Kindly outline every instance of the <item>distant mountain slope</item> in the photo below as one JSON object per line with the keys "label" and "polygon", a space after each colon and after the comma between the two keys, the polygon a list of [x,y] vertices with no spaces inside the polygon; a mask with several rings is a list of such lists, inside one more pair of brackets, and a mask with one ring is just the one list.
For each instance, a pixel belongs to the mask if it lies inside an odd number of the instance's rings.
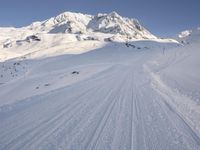
{"label": "distant mountain slope", "polygon": [[200,26],[199,28],[191,30],[186,30],[182,32],[179,34],[178,33],[178,37],[177,39],[180,43],[185,44],[195,43],[193,42],[198,43],[200,42]]}

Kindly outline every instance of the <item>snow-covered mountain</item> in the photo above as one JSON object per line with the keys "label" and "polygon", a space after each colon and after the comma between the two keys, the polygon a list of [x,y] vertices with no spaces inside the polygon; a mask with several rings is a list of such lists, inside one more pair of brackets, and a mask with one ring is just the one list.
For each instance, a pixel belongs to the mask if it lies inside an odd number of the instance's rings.
{"label": "snow-covered mountain", "polygon": [[177,41],[170,39],[159,39],[144,28],[139,23],[136,19],[132,19],[126,18],[121,16],[115,12],[112,12],[108,14],[102,14],[100,13],[95,16],[90,15],[86,15],[79,13],[65,12],[55,17],[39,22],[35,22],[28,26],[20,28],[0,28],[0,49],[3,49],[4,55],[0,59],[1,60],[17,57],[24,55],[31,55],[33,58],[33,52],[35,57],[42,57],[47,55],[50,56],[66,54],[75,54],[79,53],[86,52],[89,47],[84,44],[81,51],[80,47],[76,49],[66,50],[66,45],[70,45],[74,42],[79,42],[79,44],[91,43],[95,43],[95,48],[101,47],[103,43],[103,45],[109,42],[129,42],[137,40],[149,40],[178,43]]}
{"label": "snow-covered mountain", "polygon": [[184,44],[188,44],[196,42],[196,43],[199,42],[200,42],[200,27],[196,28],[198,29],[188,30],[186,30],[182,32],[179,34],[177,39],[180,43]]}
{"label": "snow-covered mountain", "polygon": [[136,19],[132,19],[126,18],[121,16],[115,12],[112,12],[108,14],[100,14],[100,13],[95,16],[89,15],[85,15],[80,13],[76,13],[66,12],[57,16],[41,22],[36,22],[27,27],[28,29],[38,31],[36,32],[57,33],[73,33],[77,34],[77,33],[96,32],[115,34],[118,34],[123,35],[128,37],[126,38],[143,39],[156,38],[156,37],[139,24],[139,23]]}

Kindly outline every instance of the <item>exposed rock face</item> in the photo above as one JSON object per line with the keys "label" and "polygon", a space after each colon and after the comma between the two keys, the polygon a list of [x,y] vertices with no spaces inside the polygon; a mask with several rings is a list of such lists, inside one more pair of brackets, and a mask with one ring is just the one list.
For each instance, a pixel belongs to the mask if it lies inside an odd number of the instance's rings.
{"label": "exposed rock face", "polygon": [[5,41],[3,45],[3,48],[8,48],[12,47],[12,41],[8,39],[8,40]]}
{"label": "exposed rock face", "polygon": [[41,40],[38,36],[34,35],[30,35],[32,36],[28,36],[26,39],[27,42],[36,41],[41,41]]}

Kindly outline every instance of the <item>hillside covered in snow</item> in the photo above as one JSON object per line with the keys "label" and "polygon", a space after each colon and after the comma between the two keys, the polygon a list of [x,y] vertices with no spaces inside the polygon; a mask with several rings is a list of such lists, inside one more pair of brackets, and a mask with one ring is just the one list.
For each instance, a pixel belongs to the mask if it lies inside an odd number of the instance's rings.
{"label": "hillside covered in snow", "polygon": [[0,43],[4,42],[3,43],[4,48],[12,47],[14,45],[18,46],[30,41],[29,37],[35,35],[33,36],[37,36],[41,37],[48,35],[50,38],[59,34],[64,34],[62,33],[74,35],[74,37],[71,37],[71,40],[110,40],[110,41],[114,40],[119,41],[119,40],[124,41],[136,39],[156,39],[156,37],[139,24],[139,22],[135,19],[131,19],[123,17],[114,12],[107,14],[98,14],[95,16],[90,15],[86,15],[78,13],[65,12],[55,17],[46,20],[41,22],[35,22],[30,25],[26,27],[18,28],[0,28]]}
{"label": "hillside covered in snow", "polygon": [[20,28],[0,28],[0,150],[85,150],[133,150],[152,150],[156,149],[163,150],[200,150],[200,144],[200,58],[200,34],[199,29],[185,31],[179,34],[176,39],[162,39],[157,37],[144,28],[136,19],[125,18],[114,12],[108,14],[86,15],[78,13],[66,12],[55,17],[39,22],[35,22],[28,26]]}

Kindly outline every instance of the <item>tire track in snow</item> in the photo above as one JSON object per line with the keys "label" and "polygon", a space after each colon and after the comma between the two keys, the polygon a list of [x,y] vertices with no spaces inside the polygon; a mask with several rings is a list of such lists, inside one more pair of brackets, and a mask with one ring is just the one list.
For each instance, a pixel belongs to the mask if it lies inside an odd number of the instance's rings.
{"label": "tire track in snow", "polygon": [[[131,114],[131,109],[132,95],[132,91],[133,73],[129,66],[128,67],[128,71],[126,74],[126,81],[124,81],[124,84],[121,92],[121,96],[120,98],[121,100],[120,105],[118,108],[118,114],[114,114],[117,115],[118,115],[116,123],[116,128],[113,136],[113,140],[111,144],[111,149],[115,150],[116,149],[124,150],[132,148],[131,147],[131,134],[128,134],[133,130],[130,130],[132,125],[131,124],[132,119]],[[111,127],[112,129],[112,126]]]}
{"label": "tire track in snow", "polygon": [[[170,109],[166,108],[167,107],[163,104],[162,108],[160,105],[161,101],[162,103],[163,98],[154,91],[150,85],[144,85],[146,86],[140,88],[138,92],[140,98],[139,105],[142,112],[141,115],[142,119],[143,117],[143,122],[141,123],[144,127],[145,133],[146,131],[146,135],[147,136],[143,135],[145,138],[147,142],[147,148],[151,147],[151,149],[156,149],[160,148],[169,149],[199,149],[198,143],[196,143],[192,136],[188,134],[189,129],[182,127],[184,123],[174,115],[168,111],[172,111]],[[174,141],[180,142],[180,143],[174,143]],[[183,133],[188,133],[186,134],[181,134]],[[178,138],[181,137],[182,139]],[[181,143],[183,140],[184,142]]]}
{"label": "tire track in snow", "polygon": [[[62,89],[52,91],[47,93],[48,94],[42,94],[44,95],[39,96],[40,99],[44,99],[44,97],[49,95],[50,93],[51,95],[53,91],[54,93],[56,92],[60,92],[60,90],[70,90],[68,89],[72,90],[72,93],[70,93],[70,98],[67,99],[71,99],[75,94],[76,95],[78,94],[76,93],[75,92],[73,96],[73,88],[75,90],[77,90],[77,87],[78,85],[80,90],[81,88],[86,89],[84,88],[86,83],[87,84],[88,84],[90,80],[86,80],[87,83],[83,82],[83,84],[81,81],[81,84],[76,84],[66,88],[62,88]],[[104,79],[105,77],[110,78],[112,78],[112,74],[110,73],[106,76],[103,74]],[[96,86],[98,86],[94,84],[94,87],[89,88],[91,89],[94,88]],[[98,79],[102,79],[100,78],[99,78],[97,79],[96,80],[99,80],[100,83],[102,81]],[[31,99],[37,98],[38,96],[35,96]],[[96,81],[93,79],[92,78],[92,82]],[[25,117],[21,115],[23,114],[21,114],[19,115],[22,117]],[[7,107],[13,107],[11,106],[13,105],[9,106]],[[25,108],[22,108],[23,112],[24,111],[23,109]],[[101,75],[100,75],[101,77],[103,76]],[[82,86],[84,87],[79,87]],[[20,113],[19,111],[18,114]],[[12,118],[13,119],[15,116]],[[30,101],[29,99],[28,101]],[[28,119],[27,117],[26,119]],[[7,119],[8,121],[8,118]],[[19,122],[20,124],[20,121]]]}
{"label": "tire track in snow", "polygon": [[[99,125],[96,130],[94,134],[92,136],[90,141],[91,141],[86,148],[83,149],[95,149],[97,143],[101,135],[102,134],[105,127],[108,121],[108,120],[110,117],[113,110],[116,105],[117,102],[119,101],[120,97],[116,99],[116,97],[111,101],[111,105],[110,103],[109,106],[106,110],[105,115],[104,113],[103,117],[99,123]],[[120,92],[120,89],[122,88],[120,88],[116,91]]]}
{"label": "tire track in snow", "polygon": [[[31,138],[32,142],[35,142],[34,139],[37,139],[40,134],[42,134],[44,133],[40,131],[47,130],[48,130],[52,128],[53,123],[57,123],[59,120],[60,119],[64,117],[66,113],[67,114],[69,111],[71,114],[71,111],[79,110],[82,106],[83,104],[78,101],[76,103],[72,103],[74,104],[68,109],[65,108],[65,106],[62,108],[63,109],[58,111],[62,111],[57,114],[56,112],[56,116],[49,120],[48,119],[46,123],[45,121],[42,122],[38,125],[37,126],[26,131],[25,133],[21,134],[14,139],[13,142],[9,143],[8,146],[8,148],[11,144],[14,149],[19,146],[14,144],[14,143],[18,144],[18,140],[17,139],[21,140],[20,141],[20,145],[22,145],[23,146],[19,149],[22,149],[25,144],[26,146],[26,144]],[[29,135],[29,138],[28,139],[24,139],[25,135],[26,136]],[[25,141],[23,142],[22,143],[22,138]],[[50,131],[46,132],[49,133],[49,132]],[[39,140],[41,138],[40,136]],[[6,149],[6,147],[3,148]],[[71,117],[73,117],[72,115]],[[9,149],[11,149],[10,147]]]}
{"label": "tire track in snow", "polygon": [[[85,125],[80,123],[84,121],[84,119],[88,119],[86,118],[84,118],[90,114],[86,114],[91,112],[87,111],[90,110],[95,110],[99,108],[100,107],[99,104],[100,102],[103,103],[99,100],[101,100],[99,96],[94,102],[95,103],[85,102],[88,103],[88,107],[82,107],[81,110],[78,111],[81,113],[78,113],[72,117],[71,117],[69,121],[65,122],[69,124],[69,122],[75,118],[77,118],[76,116],[80,117],[82,114],[84,117],[81,117],[83,119],[79,120],[79,123],[78,123],[74,126],[71,128],[69,129],[74,130],[74,128],[78,129],[76,126],[78,125],[81,129],[81,125]],[[99,94],[101,93],[102,95],[102,89],[100,89],[104,86],[102,86],[94,93]],[[101,96],[108,95],[112,92],[112,88],[109,92],[109,89],[108,91],[104,91],[103,93],[107,92],[108,93]],[[60,129],[61,128],[62,130],[62,127],[60,127],[59,126],[59,131]],[[71,131],[69,131],[68,133],[69,135]],[[83,112],[85,111],[88,113]],[[106,82],[107,84],[109,83],[107,82]],[[73,136],[75,136],[74,133]],[[106,83],[101,83],[104,84]],[[64,128],[63,130],[65,130]],[[70,143],[69,141],[68,143]],[[96,105],[98,106],[95,106]]]}
{"label": "tire track in snow", "polygon": [[[56,118],[52,118],[52,119],[47,122],[48,123],[42,124],[41,122],[42,127],[43,125],[45,129],[50,123],[54,121],[54,122],[57,120],[53,120]],[[25,135],[28,134],[29,136],[30,133],[29,132],[35,129],[31,129],[29,130],[25,133],[22,135],[22,137],[17,137],[16,139],[18,139],[23,140],[21,138]],[[39,134],[40,130],[36,127],[37,128],[34,128],[38,130],[39,131],[35,133],[35,135]],[[92,93],[92,91],[90,91],[94,88],[93,87],[87,91]],[[97,88],[98,90],[99,86],[95,84],[95,85]],[[71,110],[76,109],[73,107],[71,107]],[[57,116],[56,117],[63,117],[59,115],[59,116],[56,114]],[[82,97],[83,95],[82,96],[80,95],[77,97]],[[65,106],[62,108],[65,109]],[[74,104],[75,106],[77,105],[75,104]],[[15,140],[13,141],[17,142]],[[37,139],[37,136],[36,137]]]}

